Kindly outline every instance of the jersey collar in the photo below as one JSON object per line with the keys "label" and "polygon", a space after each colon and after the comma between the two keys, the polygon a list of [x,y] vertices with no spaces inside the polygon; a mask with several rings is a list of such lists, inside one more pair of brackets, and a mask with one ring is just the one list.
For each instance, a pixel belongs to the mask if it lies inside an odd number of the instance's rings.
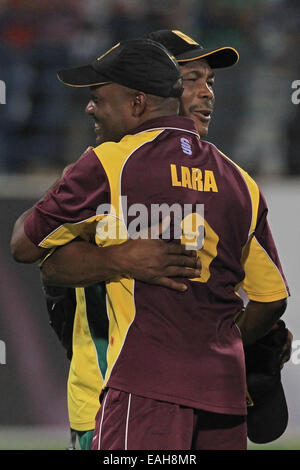
{"label": "jersey collar", "polygon": [[180,116],[166,116],[164,117],[160,117],[152,119],[147,121],[130,132],[130,134],[135,135],[145,131],[150,131],[158,129],[172,129],[187,132],[193,133],[199,137],[199,134],[196,128],[193,120],[189,118]]}

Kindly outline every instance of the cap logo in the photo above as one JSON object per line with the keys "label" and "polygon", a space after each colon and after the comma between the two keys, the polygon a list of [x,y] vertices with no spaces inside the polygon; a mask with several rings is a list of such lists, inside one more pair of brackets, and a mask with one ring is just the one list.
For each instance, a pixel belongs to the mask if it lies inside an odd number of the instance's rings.
{"label": "cap logo", "polygon": [[197,42],[190,37],[178,30],[173,30],[171,31],[182,39],[189,44],[196,45],[200,45]]}
{"label": "cap logo", "polygon": [[111,52],[111,51],[120,46],[120,43],[117,44],[103,54],[97,58],[97,61],[99,61],[105,56]]}

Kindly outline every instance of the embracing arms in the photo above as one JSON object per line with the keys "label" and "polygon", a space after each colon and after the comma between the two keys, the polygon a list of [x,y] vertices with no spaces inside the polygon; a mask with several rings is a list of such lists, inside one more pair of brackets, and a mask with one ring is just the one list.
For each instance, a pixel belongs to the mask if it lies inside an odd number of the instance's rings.
{"label": "embracing arms", "polygon": [[[199,277],[201,265],[195,251],[187,250],[179,244],[173,242],[167,243],[159,239],[147,239],[129,240],[119,245],[101,248],[80,239],[75,239],[74,241],[56,249],[54,253],[45,260],[42,267],[42,273],[44,282],[51,285],[73,287],[78,286],[85,287],[95,283],[109,280],[119,276],[128,277],[181,291],[186,290],[187,286],[176,278],[182,278]],[[33,209],[29,209],[20,216],[15,224],[11,240],[11,251],[16,261],[23,263],[32,263],[37,261],[46,254],[48,250],[38,247],[29,240],[24,230],[24,221]]]}

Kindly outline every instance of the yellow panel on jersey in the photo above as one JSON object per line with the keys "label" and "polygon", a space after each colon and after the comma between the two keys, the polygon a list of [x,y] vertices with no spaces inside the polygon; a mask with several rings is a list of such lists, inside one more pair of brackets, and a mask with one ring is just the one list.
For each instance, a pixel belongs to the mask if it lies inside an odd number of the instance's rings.
{"label": "yellow panel on jersey", "polygon": [[252,206],[252,220],[249,232],[249,237],[254,231],[257,223],[257,219],[259,203],[259,189],[255,181],[250,177],[248,173],[236,165],[239,169],[248,187],[250,194]]}
{"label": "yellow panel on jersey", "polygon": [[262,302],[270,302],[280,300],[286,298],[289,294],[287,291],[285,283],[281,275],[280,271],[254,236],[253,236],[248,245],[243,255],[244,259],[245,278],[239,286],[246,291],[250,300]]}
{"label": "yellow panel on jersey", "polygon": [[[113,282],[113,281],[106,283],[107,295],[108,300],[107,307],[109,319],[109,343],[107,351],[107,371],[104,384],[106,384],[112,369],[119,355],[122,348],[129,328],[135,317],[134,290],[134,279],[123,279],[119,282]],[[111,301],[113,298],[113,304]]]}
{"label": "yellow panel on jersey", "polygon": [[220,154],[222,155],[235,166],[239,170],[245,181],[247,185],[250,194],[252,206],[252,220],[251,225],[249,231],[249,237],[254,231],[257,223],[257,219],[259,204],[259,197],[260,199],[259,189],[257,183],[251,178],[249,174],[222,152],[219,150]]}
{"label": "yellow panel on jersey", "polygon": [[[152,141],[162,133],[163,129],[156,130],[141,133],[141,134],[125,136],[119,144],[108,142],[94,149],[95,154],[97,155],[105,171],[109,182],[111,199],[112,215],[105,218],[98,224],[95,237],[97,245],[106,246],[123,243],[128,237],[120,198],[121,194],[121,180],[123,168],[130,155],[142,146]],[[128,330],[135,316],[135,308],[133,292],[134,290],[134,280],[122,278],[121,280],[112,281],[106,283],[107,295],[107,306],[109,318],[109,344],[107,352],[107,372],[105,378],[106,383],[123,346]],[[108,232],[114,236],[103,236],[106,229],[105,223],[109,224]]]}
{"label": "yellow panel on jersey", "polygon": [[88,219],[74,224],[68,223],[62,225],[50,234],[38,246],[48,249],[54,246],[61,246],[66,244],[80,236],[83,240],[89,240],[94,233],[95,229],[95,225],[101,218],[101,216],[96,216],[96,215]]}
{"label": "yellow panel on jersey", "polygon": [[286,298],[289,294],[287,290],[285,282],[278,268],[254,236],[258,221],[258,215],[260,199],[260,192],[257,184],[246,171],[241,168],[221,151],[220,153],[238,169],[247,185],[251,199],[252,209],[252,219],[249,231],[249,237],[247,242],[243,249],[242,256],[242,263],[245,273],[245,277],[243,281],[236,286],[236,294],[240,287],[246,292],[249,299],[254,301],[269,302],[280,300]]}
{"label": "yellow panel on jersey", "polygon": [[[110,188],[112,215],[105,218],[98,224],[95,238],[98,245],[105,246],[123,243],[128,237],[120,198],[121,194],[121,180],[123,167],[132,153],[145,144],[152,141],[162,133],[162,129],[155,130],[132,136],[127,136],[118,144],[109,142],[95,148],[94,151],[101,163],[108,178]],[[106,283],[107,297],[108,300],[107,305],[109,320],[109,344],[107,352],[107,372],[105,378],[106,383],[123,346],[127,332],[135,316],[135,309],[133,293],[134,287],[134,279],[123,279]],[[103,236],[106,229],[107,231],[106,235],[113,232],[113,236]],[[118,307],[117,312],[113,307],[117,305]]]}
{"label": "yellow panel on jersey", "polygon": [[[164,130],[160,129],[143,133],[132,136],[130,135],[124,137],[119,144],[111,142],[102,144],[93,150],[99,159],[104,169],[109,181],[111,201],[111,206],[110,215],[103,218],[101,222],[97,224],[96,235],[95,240],[98,245],[105,246],[122,243],[127,240],[128,236],[120,197],[121,195],[121,176],[124,165],[131,154],[145,144],[154,140]],[[101,210],[98,215],[101,216]]]}
{"label": "yellow panel on jersey", "polygon": [[94,429],[94,418],[99,408],[99,395],[103,381],[99,368],[96,348],[92,338],[88,323],[86,309],[85,294],[83,288],[76,288],[76,298],[77,304],[74,322],[73,337],[73,353],[70,368],[68,382],[68,406],[70,425],[74,430],[83,431]]}
{"label": "yellow panel on jersey", "polygon": [[118,144],[110,142],[102,144],[93,150],[99,159],[104,169],[109,181],[110,186],[111,204],[113,207],[115,216],[123,219],[122,207],[120,203],[121,179],[122,171],[127,159],[131,156],[131,154],[147,143],[152,141],[162,133],[163,129],[155,130],[141,133],[141,134],[125,136]]}

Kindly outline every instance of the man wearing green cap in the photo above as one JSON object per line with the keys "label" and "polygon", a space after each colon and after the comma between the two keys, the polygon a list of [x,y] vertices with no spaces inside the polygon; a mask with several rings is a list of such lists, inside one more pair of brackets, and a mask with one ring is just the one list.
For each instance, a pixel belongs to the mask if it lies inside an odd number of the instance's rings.
{"label": "man wearing green cap", "polygon": [[[183,440],[183,435],[174,435],[170,434],[171,441],[168,441],[168,444],[162,440],[157,441],[157,436],[153,437],[152,441],[148,439],[146,435],[146,439],[139,442],[136,440],[138,436],[133,436],[133,431],[130,427],[130,437],[131,441],[126,440],[125,448],[151,448],[155,449],[162,448],[177,448],[181,449],[198,448],[205,448],[208,444],[207,437],[205,432],[202,427],[200,434],[199,431],[198,426],[200,422],[206,422],[208,419],[212,424],[213,422],[216,430],[219,427],[221,422],[222,433],[218,432],[218,436],[227,434],[227,439],[231,434],[230,442],[233,448],[245,448],[245,424],[244,415],[245,411],[241,401],[238,404],[238,400],[234,406],[230,397],[233,392],[238,390],[235,387],[242,387],[243,380],[239,381],[239,371],[236,376],[230,366],[231,359],[237,355],[233,353],[232,348],[240,348],[241,338],[236,336],[233,339],[232,335],[230,341],[228,334],[230,330],[225,328],[226,320],[223,325],[226,330],[226,334],[224,330],[225,337],[221,335],[218,341],[220,347],[223,341],[224,341],[223,345],[225,349],[221,355],[226,356],[226,350],[228,355],[228,368],[227,370],[233,373],[233,375],[226,378],[218,375],[217,371],[220,358],[216,351],[214,353],[214,339],[210,344],[213,348],[208,355],[208,363],[209,369],[206,369],[205,365],[200,366],[199,363],[196,368],[187,367],[187,372],[190,370],[197,372],[193,378],[192,377],[193,373],[190,373],[186,376],[181,374],[188,364],[185,364],[185,367],[181,366],[177,372],[177,369],[172,367],[172,351],[174,346],[176,351],[181,350],[177,345],[182,344],[176,340],[176,333],[174,340],[175,342],[170,349],[167,355],[167,360],[162,362],[166,365],[168,365],[169,371],[163,368],[160,368],[160,373],[158,373],[159,383],[154,380],[156,376],[153,372],[149,374],[149,371],[151,371],[151,366],[149,362],[148,368],[144,369],[146,374],[142,383],[142,388],[140,380],[143,367],[143,360],[145,359],[147,364],[147,358],[142,358],[142,361],[140,361],[141,357],[137,354],[132,355],[134,348],[136,348],[139,340],[139,336],[136,336],[137,334],[134,329],[137,325],[140,320],[142,321],[141,327],[145,320],[144,316],[137,315],[136,318],[129,315],[128,321],[127,326],[132,323],[133,326],[130,330],[125,328],[125,335],[124,337],[124,331],[121,335],[121,344],[119,336],[116,338],[114,334],[109,337],[110,341],[108,353],[108,370],[103,398],[104,398],[102,410],[100,415],[101,417],[100,422],[105,424],[106,428],[97,427],[97,431],[95,435],[95,444],[94,448],[119,448],[120,443],[116,443],[117,447],[111,447],[112,444],[110,443],[109,430],[118,423],[107,422],[110,411],[112,404],[116,398],[113,391],[116,389],[122,391],[120,398],[120,403],[124,400],[127,404],[127,421],[128,423],[129,416],[128,412],[129,408],[129,403],[133,405],[131,409],[134,413],[133,403],[138,403],[142,397],[147,398],[148,401],[144,400],[139,404],[137,409],[143,409],[143,406],[146,406],[145,411],[147,414],[147,410],[153,410],[153,405],[155,409],[155,404],[159,399],[159,402],[167,403],[176,404],[176,407],[188,407],[193,414],[192,409],[197,410],[202,410],[202,412],[194,412],[194,418],[191,419],[195,424],[198,431],[196,441],[193,437],[191,441],[195,444],[189,444]],[[176,153],[173,152],[178,149],[176,147],[171,151],[170,147],[166,155],[172,155],[175,160],[175,164],[170,162],[171,178],[172,186],[176,188],[176,192],[178,195],[187,195],[188,201],[191,194],[195,194],[188,190],[196,191],[200,192],[205,200],[206,192],[211,194],[215,193],[219,193],[219,187],[220,181],[218,182],[220,176],[219,174],[217,180],[214,176],[218,174],[218,168],[214,168],[212,161],[210,163],[212,168],[203,169],[203,180],[202,177],[202,171],[199,167],[200,163],[195,162],[195,167],[190,169],[186,165],[185,161],[181,162],[185,164],[180,165],[180,161],[176,162]],[[275,283],[278,289],[277,291],[276,298],[269,294],[267,301],[264,309],[260,304],[260,311],[256,310],[254,304],[250,302],[250,307],[249,309],[252,313],[252,317],[255,321],[256,318],[255,324],[251,324],[246,321],[243,325],[243,330],[242,330],[244,338],[250,342],[256,339],[256,337],[265,333],[269,329],[279,316],[283,313],[284,309],[284,304],[283,300],[287,297],[287,288],[284,283],[280,282],[277,277],[276,283],[273,279],[274,283],[272,287],[275,287]],[[43,219],[45,213],[43,212],[44,208],[44,204],[42,204],[37,207],[32,216],[27,218],[25,224],[25,230],[28,237],[35,245],[42,243],[45,248],[49,248],[54,242],[55,237],[55,243],[61,243],[75,236],[73,234],[80,235],[83,233],[81,230],[82,229],[81,224],[75,217],[76,231],[74,226],[72,225],[72,230],[64,224],[57,227],[58,222],[62,220],[56,215],[55,219],[55,224],[53,224],[53,220],[48,222],[48,231],[51,228],[56,227],[55,231],[55,235],[53,239],[53,229],[46,237],[46,243],[45,240],[45,236],[42,240],[41,237],[45,234],[41,227],[43,225],[38,222]],[[108,83],[112,80],[114,80],[114,75],[111,74],[112,70],[105,70],[104,76],[100,75],[103,71],[99,70],[99,66],[98,68],[96,62],[92,67],[94,72],[96,70],[99,74],[99,81],[95,82],[90,81],[96,77],[91,73],[88,77],[88,83],[80,84],[80,78],[78,74],[73,80],[70,74],[68,78],[67,76],[69,72],[66,72],[65,75],[61,75],[61,79],[67,83],[73,86],[87,86],[88,84],[92,86],[96,86],[100,84],[105,86],[96,89],[96,94],[94,90],[93,98],[95,110],[97,110],[97,104],[98,102],[102,103],[101,107],[102,111],[99,110],[99,114],[94,111],[96,119],[100,116],[99,122],[102,124],[104,119],[106,123],[114,116],[111,114],[112,110],[111,106],[113,103],[110,97],[107,102],[108,97],[105,88],[110,86],[111,91],[117,91],[118,89],[114,88],[113,90],[114,84]],[[208,75],[210,81],[212,78],[210,67],[203,63],[198,67],[203,69],[207,69],[207,77],[202,71],[202,74],[197,73],[189,67],[188,72],[188,76],[183,78],[193,83],[200,79],[204,76],[205,84],[203,87],[204,92],[202,94],[201,105],[196,103],[196,95],[192,94],[194,97],[194,104],[190,106],[190,110],[194,116],[195,121],[201,122],[203,129],[207,128],[210,116],[212,110],[213,98],[213,94],[211,90],[211,86],[208,85]],[[203,253],[202,260],[203,267],[201,275],[198,279],[195,279],[196,283],[192,283],[188,282],[189,289],[187,291],[188,295],[193,291],[197,297],[196,293],[195,286],[207,288],[206,284],[208,284],[210,277],[213,283],[213,276],[211,276],[210,269],[211,262],[217,260],[219,255],[217,248],[219,245],[218,241],[219,237],[216,233],[209,222],[205,223],[205,228],[208,239],[213,244],[209,247],[204,245],[202,253]],[[164,97],[168,100],[171,100],[168,103],[168,108],[163,107],[163,112],[166,112],[171,113],[171,110],[174,114],[174,101],[171,101],[175,98],[176,100],[176,95],[179,96],[177,93],[180,88],[178,85],[178,81],[173,80],[169,82],[169,88],[165,82],[164,87],[160,88],[159,84],[159,77],[155,77],[157,80],[154,88],[147,88],[145,93],[152,93],[155,95],[161,93],[159,96]],[[136,122],[141,115],[141,110],[145,110],[145,97],[144,99],[140,93],[139,94],[135,94],[130,97],[132,104],[132,109],[128,116],[128,108],[119,108],[122,114],[124,121],[122,122],[128,122],[130,123],[134,121]],[[255,219],[257,216],[257,221],[260,213],[263,212],[264,200],[260,197],[256,187],[253,183],[251,179],[242,172],[243,179],[244,183],[250,192],[252,202],[259,201],[259,207],[257,207],[258,212],[252,221],[254,224],[252,228],[255,229]],[[41,253],[41,248],[33,248],[32,245],[25,240],[27,244],[26,254],[24,259],[22,250],[18,244],[18,240],[14,239],[13,241],[14,251],[15,256],[21,261],[28,260],[32,261],[35,257],[39,257]],[[193,155],[193,150],[194,146],[198,147],[194,139],[193,135],[196,135],[194,131],[186,129],[184,136],[180,139],[182,152],[188,155]],[[201,376],[206,378],[206,374],[209,376],[209,372],[214,371],[216,375],[214,380],[210,376],[207,383],[203,389],[201,385],[199,389],[195,396],[194,386],[197,380],[197,373],[199,378]],[[139,310],[137,311],[147,311],[146,305],[142,306],[139,300],[147,298],[147,296],[151,295],[150,291],[148,292],[146,287],[142,285],[142,292],[143,294],[140,298],[139,295],[136,291],[137,296],[135,300]],[[217,150],[212,148],[210,143],[206,149],[206,144],[202,144],[203,148],[202,150],[206,150],[212,159],[216,158],[214,151],[218,153],[218,159],[227,168],[226,164],[227,160],[222,156],[220,160],[220,155]],[[181,121],[177,121],[176,125],[179,127],[175,127],[174,121],[169,121],[164,123],[163,129],[168,132],[168,129],[175,131],[175,130],[180,131],[180,126],[184,125]],[[155,133],[150,135],[152,136],[154,140],[159,139],[162,128],[162,124],[156,121],[151,124],[158,127],[152,127],[152,131]],[[154,363],[157,355],[158,354],[155,348],[153,350],[153,344],[146,339],[144,346],[148,352],[153,352],[150,356]],[[192,415],[183,413],[178,409],[179,413],[174,413],[178,420],[178,423],[184,421],[185,423],[190,422]],[[196,299],[192,295],[188,304],[184,304],[185,306],[183,311],[188,315],[186,316],[192,315],[193,308],[193,304]],[[233,175],[227,177],[230,179],[233,178],[237,178],[237,180],[241,181],[241,177],[240,173],[236,173],[237,171],[236,167],[232,163],[228,164],[232,171]],[[275,268],[275,271],[281,269],[279,262],[276,255],[274,260],[274,250],[273,253],[273,264],[266,266],[271,270]],[[225,448],[221,446],[226,446],[222,437],[219,437],[219,440],[214,439],[214,444],[215,448]],[[152,187],[156,189],[156,180],[157,176],[161,177],[164,173],[162,171],[162,175],[157,175],[155,171],[153,175],[150,171],[147,177],[152,176]],[[106,158],[101,152],[97,155],[105,169],[109,168],[107,161],[106,163]],[[89,212],[83,214],[90,217],[85,218],[85,224],[87,220],[91,223],[97,221],[97,212],[96,214],[96,219],[94,214],[92,217]],[[160,107],[163,101],[157,100],[152,101],[152,107],[155,102],[156,110],[162,110]],[[133,366],[132,368],[136,375],[135,377],[130,376],[126,378],[126,374],[129,374],[130,367],[124,366],[125,364]],[[108,170],[109,175],[108,178],[110,183],[110,187],[112,187],[114,180],[115,170],[111,176]],[[128,338],[129,342],[125,345],[126,347],[122,349],[122,342],[127,334],[126,333],[129,333]],[[265,295],[267,292],[271,292],[271,288],[264,282],[263,289]],[[83,160],[78,164],[76,170],[80,169],[80,165],[84,165],[86,168],[87,158],[83,158]],[[259,298],[260,294],[256,285],[256,290],[253,295],[254,300]],[[118,131],[121,137],[125,130],[123,127],[123,123],[120,123],[120,127]],[[201,335],[199,331],[203,329],[197,330],[198,326],[195,331],[193,328],[193,334],[196,330],[200,336],[198,337],[197,344],[202,344],[200,337]],[[250,270],[247,277],[247,281],[251,287],[251,277],[252,273],[250,268]],[[115,299],[119,296],[116,294],[112,296],[113,292],[109,292],[108,288],[108,294],[111,299]],[[126,100],[125,95],[119,96],[118,104],[120,107],[120,101],[122,104],[122,99]],[[75,187],[77,188],[78,181],[78,177],[77,172],[73,179],[76,184]],[[131,85],[129,75],[125,78],[130,81],[123,82],[126,86]],[[144,129],[138,127],[139,132],[135,135],[143,135]],[[104,178],[103,182],[100,178],[100,182],[103,186],[104,189],[107,185],[105,178]],[[223,384],[229,382],[227,381],[231,381],[230,391],[228,388],[228,383],[224,390]],[[170,422],[163,422],[164,426],[166,426],[166,429],[170,429]],[[142,82],[140,83],[135,82],[134,85],[138,87],[143,87]],[[234,395],[235,397],[240,396],[240,400],[243,395],[241,388],[238,395]],[[257,322],[256,315],[259,315],[262,320],[262,318],[265,320]],[[136,167],[133,167],[130,176],[135,174]],[[168,305],[172,305],[172,298],[168,298]],[[185,357],[189,360],[191,358],[193,363],[193,352],[192,355]],[[171,413],[165,409],[164,417]],[[232,297],[231,302],[235,303],[238,299]],[[219,385],[215,384],[217,376],[220,381]],[[125,408],[121,407],[120,411],[120,415],[124,412]],[[164,305],[164,299],[162,298],[159,305]],[[127,291],[133,292],[130,287],[126,286]],[[168,392],[166,395],[166,387],[163,382],[166,382],[168,390]],[[177,307],[174,309],[178,308],[178,304],[180,304],[180,298],[176,303]],[[105,404],[105,409],[107,414],[104,417],[104,402]],[[125,433],[128,438],[128,428],[126,428]],[[164,447],[168,445],[176,445],[176,447]],[[94,187],[96,192],[99,186],[99,180],[98,182],[98,186]],[[64,188],[59,188],[61,189],[60,193],[64,193]],[[80,207],[79,202],[76,207],[77,211]],[[226,392],[222,398],[220,394],[222,392]],[[72,223],[72,217],[70,217],[71,221],[68,222],[68,225]],[[128,387],[133,389],[129,394]],[[196,406],[191,408],[192,401]],[[83,72],[81,68],[81,70],[76,71],[81,74]],[[134,57],[131,56],[130,58],[134,63]],[[236,382],[235,386],[232,383],[232,379]],[[207,58],[209,55],[213,55],[213,52],[207,54]],[[224,356],[223,358],[224,366],[226,361]],[[93,186],[88,187],[92,192]],[[128,55],[126,58],[126,62],[128,65]],[[257,226],[256,229],[262,230],[263,229]],[[203,356],[199,353],[198,359]],[[201,443],[198,439],[201,434]],[[206,252],[210,254],[207,259]],[[203,375],[204,368],[207,373]],[[105,190],[100,193],[105,195]],[[174,330],[170,337],[173,338]],[[40,239],[43,241],[38,243],[38,239]],[[183,426],[179,426],[176,432]],[[142,440],[142,435],[139,431],[139,434]],[[101,435],[105,441],[101,441]],[[86,70],[87,74],[92,71]],[[115,138],[119,137],[119,135],[114,135]],[[56,199],[54,197],[55,205],[56,208]],[[110,138],[111,138],[111,135],[105,134]],[[183,355],[185,352],[185,348],[183,348]],[[117,351],[117,362],[115,355]],[[185,377],[185,381],[182,382],[183,377]],[[192,169],[196,175],[197,176],[193,175]],[[198,324],[198,320],[197,319],[195,326]],[[190,56],[187,61],[191,61]],[[109,149],[110,151],[110,155],[113,149]],[[167,314],[167,309],[163,311]],[[155,329],[155,331],[160,331],[160,329]],[[191,447],[191,445],[195,445],[197,447]],[[206,394],[210,389],[209,395]],[[141,145],[143,146],[144,142],[142,141]],[[268,243],[272,244],[270,239]],[[251,255],[250,258],[251,258],[256,255]],[[115,311],[114,306],[112,306],[114,312]],[[233,344],[227,344],[228,341]],[[126,176],[130,179],[129,174]],[[224,296],[224,302],[226,295],[224,291],[225,298]],[[148,138],[151,137],[147,133]],[[118,221],[120,215],[118,213]],[[247,242],[247,238],[243,241]],[[108,286],[113,288],[114,290],[114,286]],[[211,287],[213,293],[214,288]],[[215,367],[211,367],[213,363]],[[120,60],[117,65],[120,65]],[[106,176],[108,171],[105,171]],[[189,331],[186,331],[187,336]],[[192,338],[188,338],[192,341],[193,342]],[[146,162],[143,158],[144,164]],[[207,312],[210,310],[203,310]],[[168,399],[165,397],[169,395]],[[165,76],[169,79],[168,75]],[[225,395],[228,393],[227,398]],[[104,148],[100,149],[104,151]],[[178,193],[180,187],[180,193]],[[51,210],[54,210],[53,206]],[[272,251],[274,248],[272,245]],[[121,366],[119,365],[121,360]],[[214,387],[211,390],[210,387]],[[180,172],[180,167],[181,169],[181,175]],[[248,194],[248,199],[249,197],[249,191]],[[248,224],[245,222],[246,226]],[[224,236],[226,240],[225,233]],[[227,263],[230,264],[228,260]],[[226,305],[228,301],[227,298]],[[236,310],[237,305],[235,305]],[[181,324],[181,329],[183,326]],[[138,347],[137,351],[140,349]],[[233,367],[233,362],[231,364]],[[224,379],[226,381],[223,383]],[[199,385],[202,383],[200,381]],[[116,72],[116,69],[113,70]],[[187,122],[184,123],[187,125]],[[224,261],[226,266],[225,259]],[[159,326],[159,323],[156,325]],[[114,331],[114,328],[111,330]],[[187,342],[190,344],[190,341]],[[225,348],[228,346],[228,349]],[[234,352],[237,353],[237,350]],[[185,429],[185,426],[182,427]],[[197,58],[199,59],[199,55]],[[111,66],[111,62],[109,65]],[[149,143],[148,139],[147,143]],[[160,157],[162,157],[163,153]],[[74,172],[74,168],[72,171]],[[240,280],[242,281],[242,277]],[[248,285],[244,287],[248,287]],[[193,285],[193,289],[191,288]],[[113,352],[115,349],[115,353]],[[119,358],[120,352],[121,354]],[[197,371],[197,367],[199,370]],[[161,447],[157,447],[160,445]],[[129,309],[130,311],[130,304]],[[154,319],[155,321],[155,314]],[[198,97],[199,100],[199,94]],[[152,109],[153,112],[153,106]],[[105,125],[104,128],[105,131]],[[149,127],[148,130],[149,133]],[[113,328],[113,322],[112,325]]]}

